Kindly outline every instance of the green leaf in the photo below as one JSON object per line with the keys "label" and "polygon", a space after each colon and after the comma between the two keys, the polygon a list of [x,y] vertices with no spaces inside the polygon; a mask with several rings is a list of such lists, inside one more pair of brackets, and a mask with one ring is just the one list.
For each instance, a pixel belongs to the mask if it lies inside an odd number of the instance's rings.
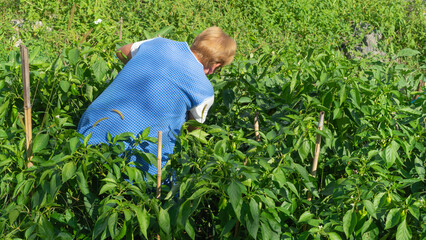
{"label": "green leaf", "polygon": [[376,212],[376,208],[375,208],[373,203],[369,200],[363,200],[363,204],[365,207],[369,215],[377,219]]}
{"label": "green leaf", "polygon": [[305,222],[306,222],[313,218],[314,214],[310,213],[310,211],[305,211],[300,217],[298,221],[298,223]]}
{"label": "green leaf", "polygon": [[424,161],[421,161],[417,156],[414,162],[415,164],[416,173],[417,172],[418,174],[420,179],[423,180],[425,179],[425,172]]}
{"label": "green leaf", "polygon": [[92,67],[96,80],[96,81],[101,82],[105,76],[107,72],[108,68],[106,63],[103,59],[99,59],[94,63]]}
{"label": "green leaf", "polygon": [[399,223],[401,213],[401,209],[399,208],[392,208],[387,215],[386,220],[385,226],[385,230],[388,229],[389,229],[395,226]]}
{"label": "green leaf", "polygon": [[11,211],[10,211],[8,215],[9,219],[9,223],[12,224],[14,224],[20,213],[20,211],[16,209],[15,209]]}
{"label": "green leaf", "polygon": [[211,188],[205,187],[199,189],[194,193],[192,194],[190,198],[187,199],[189,200],[197,199],[199,198],[203,195],[204,195],[211,190]]}
{"label": "green leaf", "polygon": [[75,138],[71,138],[68,143],[70,148],[70,154],[74,153],[78,147],[80,143],[80,141],[78,137],[73,137]]}
{"label": "green leaf", "polygon": [[267,146],[267,150],[269,157],[273,157],[275,153],[275,149],[276,150],[274,145],[271,144]]}
{"label": "green leaf", "polygon": [[420,54],[420,52],[419,51],[408,48],[406,48],[401,50],[397,53],[397,57],[409,57],[414,56],[418,54]]}
{"label": "green leaf", "polygon": [[343,113],[342,109],[339,107],[338,107],[334,109],[333,114],[333,119],[338,119],[342,117],[342,113]]}
{"label": "green leaf", "polygon": [[409,212],[418,220],[420,219],[420,211],[418,207],[414,205],[412,205],[408,207]]}
{"label": "green leaf", "polygon": [[331,240],[342,240],[342,239],[339,234],[338,234],[335,232],[329,232],[328,235]]}
{"label": "green leaf", "polygon": [[75,175],[76,170],[76,166],[74,162],[69,162],[65,164],[62,169],[62,183],[64,183],[70,179]]}
{"label": "green leaf", "polygon": [[114,239],[116,227],[118,219],[118,214],[119,213],[115,212],[111,214],[108,219],[108,227],[111,237],[113,237]]}
{"label": "green leaf", "polygon": [[84,195],[86,195],[90,193],[88,186],[87,181],[85,178],[84,174],[82,172],[81,168],[77,171],[76,176],[77,174],[77,182],[81,191]]}
{"label": "green leaf", "polygon": [[354,231],[355,227],[357,223],[357,218],[356,214],[353,209],[347,211],[343,218],[343,229],[346,236],[348,239],[350,235],[351,236]]}
{"label": "green leaf", "polygon": [[142,133],[142,137],[144,140],[147,136],[148,137],[150,131],[150,127],[148,127],[144,129]]}
{"label": "green leaf", "polygon": [[287,179],[286,178],[285,175],[282,170],[281,168],[277,168],[273,171],[272,180],[273,180],[277,182],[278,182],[279,186],[282,187],[287,183],[289,182],[285,180]]}
{"label": "green leaf", "polygon": [[79,58],[79,50],[76,48],[72,48],[74,49],[69,50],[68,54],[68,58],[71,65],[75,65],[78,62]]}
{"label": "green leaf", "polygon": [[385,150],[385,159],[387,166],[387,168],[389,168],[394,164],[396,159],[398,156],[398,152],[397,152],[400,146],[396,141],[392,140],[391,144],[388,145]]}
{"label": "green leaf", "polygon": [[224,226],[220,236],[222,236],[226,234],[232,230],[232,229],[235,225],[237,221],[236,219],[232,218],[230,220],[226,222],[225,226]]}
{"label": "green leaf", "polygon": [[48,220],[45,216],[41,216],[39,222],[38,232],[37,232],[39,237],[42,239],[54,239],[55,237],[55,230],[52,224],[49,219]]}
{"label": "green leaf", "polygon": [[340,98],[340,106],[344,103],[348,95],[348,94],[346,90],[346,85],[344,84],[340,90],[339,92]]}
{"label": "green leaf", "polygon": [[378,193],[375,197],[373,202],[375,209],[379,209],[377,208],[381,207],[385,200],[383,199],[385,199],[384,196],[386,193],[384,192],[380,192],[382,193]]}
{"label": "green leaf", "polygon": [[185,225],[185,230],[188,235],[189,235],[192,240],[196,239],[195,238],[195,231],[193,227],[192,226],[188,220]]}
{"label": "green leaf", "polygon": [[251,139],[243,139],[243,143],[244,142],[248,144],[253,146],[258,147],[262,146],[259,142]]}
{"label": "green leaf", "polygon": [[251,98],[247,97],[241,97],[238,101],[238,103],[242,103],[240,104],[245,103],[250,103],[251,102]]}
{"label": "green leaf", "polygon": [[402,111],[400,112],[405,112],[411,114],[420,116],[422,113],[422,112],[409,107],[404,107],[398,110]]}
{"label": "green leaf", "polygon": [[114,183],[108,183],[110,182],[106,183],[107,184],[103,185],[99,193],[99,195],[100,195],[108,191],[110,191],[116,188],[117,185]]}
{"label": "green leaf", "polygon": [[292,168],[296,170],[302,177],[304,183],[309,190],[315,197],[319,197],[318,191],[315,187],[310,178],[309,175],[308,171],[302,166],[298,164],[294,163],[292,164]]}
{"label": "green leaf", "polygon": [[272,239],[272,234],[273,234],[268,224],[262,222],[261,224],[261,228],[262,238],[260,239],[266,239],[264,240],[271,239]]}
{"label": "green leaf", "polygon": [[365,221],[361,228],[361,234],[363,234],[369,230],[371,225],[372,225],[373,219],[371,216],[368,221]]}
{"label": "green leaf", "polygon": [[207,142],[206,138],[209,134],[205,132],[200,129],[197,129],[192,131],[188,134],[192,136],[193,136],[199,140],[201,142],[205,144],[207,144]]}
{"label": "green leaf", "polygon": [[67,93],[69,89],[71,84],[70,83],[70,82],[63,80],[62,79],[59,83],[60,87],[62,90],[62,91],[66,93],[66,91]]}
{"label": "green leaf", "polygon": [[404,219],[400,224],[397,229],[396,238],[396,239],[401,240],[408,240],[412,239],[412,234],[411,230],[407,224],[406,219]]}
{"label": "green leaf", "polygon": [[5,130],[1,129],[0,130],[0,138],[8,138],[8,136]]}
{"label": "green leaf", "polygon": [[7,100],[7,101],[3,103],[0,107],[0,121],[3,117],[3,115],[4,117],[7,111],[8,113],[8,109],[10,100]]}
{"label": "green leaf", "polygon": [[144,207],[143,211],[140,206],[133,206],[131,207],[135,213],[136,214],[139,225],[140,230],[146,239],[148,239],[147,232],[147,230],[149,226],[150,221],[150,217],[148,213]]}
{"label": "green leaf", "polygon": [[259,211],[257,202],[252,198],[249,205],[250,207],[250,213],[251,219],[246,219],[247,229],[250,235],[255,239],[257,239],[257,235],[259,228],[260,224],[259,219]]}
{"label": "green leaf", "polygon": [[354,105],[359,109],[361,104],[361,96],[359,90],[356,88],[352,89],[350,91],[351,98]]}
{"label": "green leaf", "polygon": [[157,37],[159,35],[161,37],[163,37],[171,32],[172,32],[172,31],[174,28],[174,26],[170,25],[171,26],[167,26],[165,27],[159,31],[155,33],[155,37]]}
{"label": "green leaf", "polygon": [[94,227],[92,239],[97,239],[98,236],[105,231],[108,225],[108,221],[107,217],[103,216],[96,221],[96,222]]}
{"label": "green leaf", "polygon": [[231,184],[228,186],[227,190],[228,196],[229,194],[231,204],[233,208],[238,219],[240,219],[242,202],[242,193],[241,189],[238,184],[235,180],[232,180]]}
{"label": "green leaf", "polygon": [[292,75],[292,78],[290,84],[290,93],[292,93],[295,87],[298,82],[298,76],[297,78],[298,74],[296,73]]}
{"label": "green leaf", "polygon": [[232,89],[226,89],[222,92],[222,96],[224,104],[227,108],[227,109],[231,109],[234,103],[235,97],[235,95]]}
{"label": "green leaf", "polygon": [[32,150],[34,154],[35,153],[39,152],[39,151],[44,149],[48,144],[49,140],[49,135],[47,134],[40,134],[36,136],[33,142],[33,146]]}
{"label": "green leaf", "polygon": [[309,139],[304,139],[299,149],[298,148],[298,152],[302,160],[306,159],[309,153],[310,153],[310,152],[311,147],[310,149]]}
{"label": "green leaf", "polygon": [[127,223],[124,223],[120,229],[120,230],[118,234],[114,239],[126,239],[124,238],[127,232]]}
{"label": "green leaf", "polygon": [[85,137],[84,142],[84,146],[86,147],[88,143],[88,142],[90,139],[92,135],[92,132],[91,132]]}
{"label": "green leaf", "polygon": [[179,209],[177,221],[177,225],[178,229],[181,229],[185,227],[188,218],[192,212],[192,207],[191,209],[192,203],[192,201],[188,201],[188,200],[181,205]]}
{"label": "green leaf", "polygon": [[170,220],[169,213],[162,208],[160,206],[160,209],[158,219],[160,228],[162,232],[163,233],[168,237],[166,237],[167,239],[170,234],[171,229],[170,224]]}
{"label": "green leaf", "polygon": [[86,90],[85,95],[90,101],[93,101],[93,86],[87,84],[86,86]]}
{"label": "green leaf", "polygon": [[250,198],[250,212],[253,219],[253,220],[258,221],[259,221],[259,210],[257,202],[252,198],[251,200]]}
{"label": "green leaf", "polygon": [[297,189],[294,184],[289,181],[287,181],[286,184],[293,193],[295,193],[298,198],[300,198],[299,193]]}

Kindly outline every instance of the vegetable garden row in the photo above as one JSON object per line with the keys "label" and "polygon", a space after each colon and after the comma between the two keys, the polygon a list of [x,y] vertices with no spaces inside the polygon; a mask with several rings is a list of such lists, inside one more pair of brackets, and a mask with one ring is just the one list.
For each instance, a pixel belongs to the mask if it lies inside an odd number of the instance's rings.
{"label": "vegetable garden row", "polygon": [[[426,151],[426,96],[420,82],[426,82],[426,4],[423,0],[371,1],[336,0],[332,1],[293,0],[289,1],[203,1],[48,0],[14,1],[1,3],[0,58],[0,239],[154,239],[157,235],[165,239],[426,239],[425,167]],[[79,118],[92,101],[104,90],[124,66],[115,57],[115,50],[124,44],[158,36],[190,43],[199,32],[212,25],[220,26],[237,41],[237,54],[234,63],[210,77],[215,90],[215,101],[205,124],[199,124],[200,130],[188,132],[185,124],[169,164],[162,171],[163,181],[175,170],[173,185],[163,185],[160,199],[156,198],[156,176],[146,176],[126,162],[123,142],[132,137],[136,142],[158,140],[148,137],[149,128],[140,136],[125,134],[110,137],[110,144],[91,146],[84,137],[75,131]],[[29,48],[33,137],[31,167],[27,167],[27,157],[20,44]],[[318,165],[315,176],[311,172],[317,137],[321,136]],[[376,37],[375,53],[362,52],[369,34]],[[258,115],[260,140],[255,139],[254,117]],[[156,155],[139,152],[148,161],[156,164]],[[318,129],[319,113],[324,112],[323,130]]]}

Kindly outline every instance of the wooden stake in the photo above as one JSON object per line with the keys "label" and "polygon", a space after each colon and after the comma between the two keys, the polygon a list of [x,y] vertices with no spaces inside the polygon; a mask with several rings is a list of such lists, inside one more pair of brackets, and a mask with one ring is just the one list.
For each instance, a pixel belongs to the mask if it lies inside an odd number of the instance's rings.
{"label": "wooden stake", "polygon": [[157,187],[156,198],[159,199],[161,195],[161,169],[162,151],[162,131],[159,131],[158,134],[158,144],[157,161]]}
{"label": "wooden stake", "polygon": [[260,141],[259,126],[259,114],[260,113],[256,112],[254,120],[254,126],[256,141]]}
{"label": "wooden stake", "polygon": [[119,39],[122,40],[122,33],[123,19],[124,18],[120,17],[120,28]]}
{"label": "wooden stake", "polygon": [[23,90],[24,100],[24,107],[25,123],[26,139],[27,155],[27,159],[28,163],[27,166],[29,167],[33,166],[32,162],[30,161],[32,157],[31,151],[32,149],[32,130],[31,113],[30,90],[30,80],[29,75],[30,77],[29,66],[28,49],[23,45],[20,46],[22,69]]}
{"label": "wooden stake", "polygon": [[[312,172],[311,172],[314,177],[316,177],[316,173],[317,169],[319,155],[320,151],[321,139],[321,135],[319,134],[317,134],[316,139],[315,149],[314,158],[312,166]],[[318,128],[321,132],[323,128],[324,117],[324,113],[322,110],[320,113],[318,125]],[[309,191],[308,196],[308,201],[311,201],[312,197],[312,195]]]}
{"label": "wooden stake", "polygon": [[[160,199],[161,193],[161,169],[162,151],[162,131],[159,131],[158,134],[158,142],[157,161],[157,181],[156,198],[159,199]],[[157,240],[160,240],[160,236],[161,235],[157,234]]]}

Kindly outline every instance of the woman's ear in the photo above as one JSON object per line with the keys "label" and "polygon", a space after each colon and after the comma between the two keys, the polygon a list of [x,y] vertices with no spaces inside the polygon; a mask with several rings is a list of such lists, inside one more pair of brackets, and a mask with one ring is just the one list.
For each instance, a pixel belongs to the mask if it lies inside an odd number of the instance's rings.
{"label": "woman's ear", "polygon": [[216,63],[211,66],[212,67],[206,68],[204,70],[205,74],[208,75],[213,73],[217,70],[222,67],[221,64],[222,63]]}

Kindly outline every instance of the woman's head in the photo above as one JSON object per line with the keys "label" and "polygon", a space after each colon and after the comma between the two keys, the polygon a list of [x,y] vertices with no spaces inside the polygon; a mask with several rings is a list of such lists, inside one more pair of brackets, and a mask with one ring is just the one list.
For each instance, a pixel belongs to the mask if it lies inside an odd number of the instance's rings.
{"label": "woman's head", "polygon": [[229,64],[233,61],[236,50],[236,42],[230,37],[226,34],[218,27],[211,27],[206,29],[194,39],[194,41],[191,47],[191,51],[196,55],[198,59],[203,65],[205,69],[217,66],[221,67]]}

